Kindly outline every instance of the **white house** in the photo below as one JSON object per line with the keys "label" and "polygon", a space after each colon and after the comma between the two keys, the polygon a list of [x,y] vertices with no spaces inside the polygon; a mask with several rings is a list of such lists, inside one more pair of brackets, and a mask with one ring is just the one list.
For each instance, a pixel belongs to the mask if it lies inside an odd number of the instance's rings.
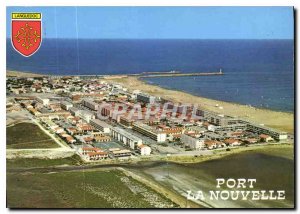
{"label": "white house", "polygon": [[241,142],[240,141],[236,139],[230,138],[231,139],[227,139],[223,142],[227,144],[225,145],[232,146],[237,146],[241,145]]}
{"label": "white house", "polygon": [[47,106],[49,104],[50,100],[48,99],[37,97],[36,99],[37,101],[45,106]]}
{"label": "white house", "polygon": [[265,134],[261,134],[259,137],[261,141],[266,142],[272,141],[274,139],[270,136]]}
{"label": "white house", "polygon": [[151,148],[148,146],[142,144],[137,146],[139,153],[143,156],[152,154],[151,153]]}

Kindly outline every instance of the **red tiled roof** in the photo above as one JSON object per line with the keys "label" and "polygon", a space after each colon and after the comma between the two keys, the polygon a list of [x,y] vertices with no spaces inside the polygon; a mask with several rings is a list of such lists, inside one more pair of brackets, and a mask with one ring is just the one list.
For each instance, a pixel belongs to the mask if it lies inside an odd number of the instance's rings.
{"label": "red tiled roof", "polygon": [[240,142],[239,141],[235,139],[227,139],[223,142],[231,144],[234,143],[238,142],[236,143]]}
{"label": "red tiled roof", "polygon": [[87,151],[102,151],[98,148],[92,147],[83,147],[82,150]]}
{"label": "red tiled roof", "polygon": [[218,141],[210,140],[205,140],[205,142],[204,143],[209,146],[213,145],[218,143]]}
{"label": "red tiled roof", "polygon": [[86,141],[91,141],[95,138],[89,137],[85,137],[84,140],[84,141],[88,142]]}
{"label": "red tiled roof", "polygon": [[264,134],[259,135],[260,138],[269,138],[271,136]]}
{"label": "red tiled roof", "polygon": [[100,151],[98,152],[88,152],[87,154],[88,156],[101,155],[106,155],[109,153]]}

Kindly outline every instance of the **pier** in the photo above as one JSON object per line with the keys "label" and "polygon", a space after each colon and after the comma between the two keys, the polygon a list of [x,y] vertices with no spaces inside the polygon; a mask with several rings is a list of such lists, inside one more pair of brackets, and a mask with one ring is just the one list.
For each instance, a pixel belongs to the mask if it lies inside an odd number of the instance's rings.
{"label": "pier", "polygon": [[145,78],[152,77],[150,78],[161,77],[172,77],[191,76],[207,76],[224,75],[224,71],[223,73],[221,68],[220,71],[216,72],[197,72],[183,73],[180,71],[172,71],[152,72],[146,72],[130,74],[125,74],[99,75],[94,74],[88,75],[48,75],[52,77],[52,78],[71,77],[79,77],[83,79],[96,78],[112,79],[117,78],[125,78],[131,76],[137,77],[140,78]]}
{"label": "pier", "polygon": [[217,75],[221,75],[225,74],[222,71],[218,72],[200,72],[184,73],[164,73],[152,74],[144,75],[142,74],[137,76],[145,78],[149,77],[153,78],[151,77],[173,77],[190,76],[208,76]]}
{"label": "pier", "polygon": [[47,77],[55,79],[58,78],[78,77],[82,79],[101,78],[107,79],[122,78],[130,77],[131,76],[139,78],[145,78],[149,77],[153,78],[158,77],[171,77],[192,76],[207,76],[220,75],[224,75],[224,73],[221,68],[218,72],[214,71],[210,72],[190,72],[184,73],[180,71],[176,71],[174,70],[170,71],[146,72],[137,73],[129,74],[113,74],[109,75],[105,74],[82,74],[60,75],[53,75],[28,73],[24,72],[8,71],[6,72],[7,77]]}

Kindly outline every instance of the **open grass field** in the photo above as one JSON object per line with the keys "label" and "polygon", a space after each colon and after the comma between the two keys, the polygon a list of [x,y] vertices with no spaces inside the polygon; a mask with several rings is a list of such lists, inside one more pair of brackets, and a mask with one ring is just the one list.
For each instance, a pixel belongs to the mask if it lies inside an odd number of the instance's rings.
{"label": "open grass field", "polygon": [[7,159],[6,161],[6,165],[7,169],[22,168],[30,168],[47,167],[51,167],[61,165],[80,165],[83,163],[81,159],[78,155],[74,155],[69,157],[64,158],[50,159],[28,158],[21,158]]}
{"label": "open grass field", "polygon": [[10,126],[6,128],[7,140],[7,148],[10,149],[26,149],[45,148],[58,148],[59,146],[45,133],[36,125],[31,123],[20,123],[13,126]]}
{"label": "open grass field", "polygon": [[71,172],[49,173],[7,173],[7,206],[10,208],[157,208],[155,207],[170,208],[177,206],[174,203],[137,181],[117,170],[112,170],[108,171],[81,171]]}

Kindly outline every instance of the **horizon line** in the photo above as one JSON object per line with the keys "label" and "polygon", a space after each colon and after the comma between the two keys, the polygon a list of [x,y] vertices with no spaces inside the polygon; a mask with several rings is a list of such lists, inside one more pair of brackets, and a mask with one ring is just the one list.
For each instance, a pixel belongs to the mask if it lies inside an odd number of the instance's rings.
{"label": "horizon line", "polygon": [[[46,37],[42,39],[75,39],[83,40],[81,39],[94,40],[294,40],[294,38],[78,38],[68,37],[64,38],[62,37],[58,38],[54,37]],[[6,37],[6,39],[11,39],[11,37]]]}

